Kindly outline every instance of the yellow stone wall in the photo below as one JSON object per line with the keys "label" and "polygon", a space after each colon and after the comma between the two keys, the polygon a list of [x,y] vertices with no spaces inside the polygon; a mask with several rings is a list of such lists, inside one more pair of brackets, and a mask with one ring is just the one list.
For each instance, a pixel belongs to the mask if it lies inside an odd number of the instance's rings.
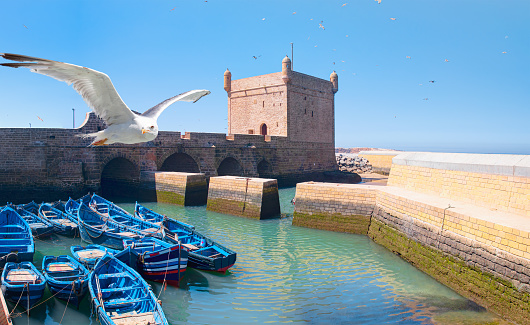
{"label": "yellow stone wall", "polygon": [[442,223],[444,231],[450,231],[465,237],[500,249],[511,253],[517,256],[530,259],[530,232],[520,230],[515,226],[505,226],[498,223],[485,220],[478,218],[487,214],[494,219],[497,215],[500,223],[502,220],[502,212],[489,212],[478,209],[479,215],[471,216],[470,213],[465,213],[466,207],[469,212],[469,205],[463,206],[456,204],[458,208],[452,209],[446,209],[448,205],[423,203],[421,198],[411,199],[406,197],[413,196],[406,193],[396,194],[400,191],[390,191],[383,188],[377,192],[376,205],[384,211],[395,216],[402,217],[409,216],[428,223],[442,229]]}
{"label": "yellow stone wall", "polygon": [[530,216],[530,178],[512,176],[508,176],[452,170],[438,169],[415,166],[400,165],[394,164],[388,181],[388,186],[394,186],[412,190],[416,192],[431,194],[446,198],[458,200],[476,205],[522,215]]}
{"label": "yellow stone wall", "polygon": [[392,158],[399,154],[400,152],[393,153],[388,151],[384,152],[368,151],[361,151],[358,156],[367,159],[371,166],[373,171],[381,171],[386,173],[390,172],[392,164]]}

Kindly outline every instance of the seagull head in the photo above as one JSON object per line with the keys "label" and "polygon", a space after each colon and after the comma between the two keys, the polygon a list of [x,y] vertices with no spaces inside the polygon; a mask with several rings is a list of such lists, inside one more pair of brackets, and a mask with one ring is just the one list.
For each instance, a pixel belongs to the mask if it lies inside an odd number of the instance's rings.
{"label": "seagull head", "polygon": [[139,134],[146,142],[154,140],[157,137],[158,133],[158,126],[155,119],[138,116],[137,119],[137,124],[139,128],[139,132],[142,134]]}

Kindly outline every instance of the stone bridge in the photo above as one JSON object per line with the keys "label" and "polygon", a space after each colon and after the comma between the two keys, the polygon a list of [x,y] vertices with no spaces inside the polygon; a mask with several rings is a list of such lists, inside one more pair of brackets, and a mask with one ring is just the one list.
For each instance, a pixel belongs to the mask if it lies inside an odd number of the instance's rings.
{"label": "stone bridge", "polygon": [[300,181],[316,179],[325,172],[337,170],[333,146],[327,143],[289,141],[288,137],[275,136],[205,133],[160,132],[154,141],[137,145],[114,144],[109,146],[89,147],[90,140],[79,136],[106,128],[104,122],[90,112],[81,127],[75,129],[41,128],[0,128],[0,145],[2,152],[0,159],[0,203],[64,199],[69,196],[76,197],[91,191],[103,193],[118,192],[124,196],[134,195],[140,185],[143,171],[175,171],[204,173],[207,177],[229,175],[256,177],[277,178],[280,185],[288,185]]}

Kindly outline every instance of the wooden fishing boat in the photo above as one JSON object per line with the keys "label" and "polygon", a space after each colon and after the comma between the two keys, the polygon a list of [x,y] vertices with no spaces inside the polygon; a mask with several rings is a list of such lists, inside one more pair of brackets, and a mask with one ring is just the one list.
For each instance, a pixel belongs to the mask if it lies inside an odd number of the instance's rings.
{"label": "wooden fishing boat", "polygon": [[78,262],[84,265],[87,269],[92,270],[99,259],[108,253],[113,254],[117,253],[118,251],[110,248],[95,244],[91,244],[86,246],[76,245],[70,248],[72,255]]}
{"label": "wooden fishing boat", "polygon": [[35,238],[43,239],[49,237],[55,233],[55,227],[47,220],[43,218],[38,215],[38,205],[33,202],[35,205],[35,209],[29,209],[35,212],[31,212],[23,208],[24,205],[8,205],[13,209],[29,224],[32,233]]}
{"label": "wooden fishing boat", "polygon": [[44,256],[42,264],[42,270],[51,293],[57,298],[68,302],[78,307],[80,302],[88,292],[88,285],[89,271],[81,264],[72,257],[65,255],[59,256]]}
{"label": "wooden fishing boat", "polygon": [[163,224],[166,232],[177,233],[188,233],[194,230],[195,228],[194,226],[185,223],[156,212],[143,206],[136,201],[135,207],[135,211],[134,216],[142,220],[153,223],[159,224]]}
{"label": "wooden fishing boat", "polygon": [[90,276],[89,285],[89,289],[95,309],[98,314],[99,320],[102,324],[111,324],[124,325],[137,324],[162,325],[168,323],[160,305],[146,282],[141,277],[138,273],[111,255],[107,254],[99,260]]}
{"label": "wooden fishing boat", "polygon": [[147,237],[137,240],[124,240],[124,248],[130,248],[131,253],[136,257],[136,269],[145,279],[158,282],[165,282],[171,285],[178,286],[181,278],[186,270],[188,259],[188,251],[179,244],[174,245],[152,237]]}
{"label": "wooden fishing boat", "polygon": [[186,225],[179,222],[169,223],[168,221],[173,219],[167,217],[159,214],[137,203],[136,202],[135,213],[138,216],[154,216],[158,214],[157,220],[162,217],[163,221],[165,235],[164,240],[176,244],[180,243],[189,250],[189,255],[188,266],[197,269],[224,272],[235,264],[237,254],[233,251],[219,244],[195,230],[193,226]]}
{"label": "wooden fishing boat", "polygon": [[106,246],[114,249],[123,250],[123,239],[137,239],[143,237],[139,232],[131,229],[127,229],[124,227],[112,222],[108,217],[105,221],[101,217],[101,216],[84,204],[81,204],[78,213],[79,227],[82,240],[91,244],[96,244]]}
{"label": "wooden fishing boat", "polygon": [[5,325],[12,325],[12,322],[10,314],[3,294],[1,294],[0,297],[0,324]]}
{"label": "wooden fishing boat", "polygon": [[0,211],[0,267],[3,267],[6,262],[13,262],[32,261],[35,250],[33,238],[29,224],[14,210],[10,207],[6,207]]}
{"label": "wooden fishing boat", "polygon": [[145,221],[137,218],[112,202],[105,199],[98,195],[94,194],[89,205],[92,210],[100,215],[104,219],[109,218],[128,229],[133,229],[139,232],[144,236],[152,236],[160,238],[164,238],[163,228],[161,223],[154,223]]}
{"label": "wooden fishing boat", "polygon": [[23,262],[19,263],[7,262],[1,276],[2,283],[1,288],[5,298],[28,310],[43,297],[46,281],[45,277],[39,272],[31,262]]}
{"label": "wooden fishing boat", "polygon": [[54,226],[57,232],[62,235],[73,237],[78,235],[79,233],[77,221],[77,218],[75,218],[71,215],[54,208],[48,203],[44,203],[40,205],[38,213],[43,218],[51,222]]}

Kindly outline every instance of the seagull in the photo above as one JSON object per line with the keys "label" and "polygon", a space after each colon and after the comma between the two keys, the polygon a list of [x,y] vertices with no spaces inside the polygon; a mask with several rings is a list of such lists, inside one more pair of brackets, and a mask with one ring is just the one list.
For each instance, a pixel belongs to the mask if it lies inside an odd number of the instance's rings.
{"label": "seagull", "polygon": [[131,111],[121,98],[115,89],[110,79],[106,74],[88,68],[66,63],[22,55],[6,53],[0,53],[1,58],[18,62],[1,63],[0,65],[14,68],[23,67],[28,68],[33,72],[49,76],[60,81],[64,81],[69,85],[73,84],[73,88],[79,93],[96,114],[104,120],[108,127],[98,132],[82,135],[83,138],[95,137],[91,145],[96,146],[117,143],[132,144],[153,141],[158,135],[157,117],[169,106],[178,101],[195,102],[211,92],[207,90],[192,90],[170,98],[149,109],[142,114]]}

